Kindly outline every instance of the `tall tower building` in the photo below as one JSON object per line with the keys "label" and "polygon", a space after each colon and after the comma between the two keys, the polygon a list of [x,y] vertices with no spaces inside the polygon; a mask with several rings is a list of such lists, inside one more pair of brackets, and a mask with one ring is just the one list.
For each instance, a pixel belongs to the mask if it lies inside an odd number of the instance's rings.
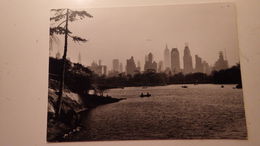
{"label": "tall tower building", "polygon": [[147,60],[145,61],[144,70],[145,71],[152,71],[156,72],[157,70],[157,64],[154,60],[153,62],[153,54],[151,53],[150,52],[147,56]]}
{"label": "tall tower building", "polygon": [[209,74],[211,73],[209,64],[205,61],[202,62],[203,66],[203,73],[210,75]]}
{"label": "tall tower building", "polygon": [[153,55],[154,54],[150,53],[148,55],[148,60],[146,61],[151,62],[153,61]]}
{"label": "tall tower building", "polygon": [[223,54],[223,53],[221,50],[219,53],[219,57],[215,64],[214,69],[214,70],[218,71],[223,69],[227,69],[228,67],[228,61],[224,59]]}
{"label": "tall tower building", "polygon": [[195,55],[195,72],[199,72],[203,73],[203,69],[202,58],[197,55]]}
{"label": "tall tower building", "polygon": [[184,66],[183,70],[184,74],[188,74],[193,72],[192,59],[192,58],[189,48],[187,44],[185,44],[184,52],[183,61],[183,68]]}
{"label": "tall tower building", "polygon": [[159,61],[158,66],[158,72],[163,72],[163,61]]}
{"label": "tall tower building", "polygon": [[132,55],[130,59],[127,59],[126,66],[126,74],[130,75],[134,75],[135,72],[137,67],[136,66],[133,56]]}
{"label": "tall tower building", "polygon": [[92,63],[90,67],[89,65],[89,69],[96,73],[97,75],[101,75],[105,73],[104,72],[103,70],[102,72],[103,68],[101,64],[101,60],[100,60],[98,65],[94,60]]}
{"label": "tall tower building", "polygon": [[123,65],[124,64],[120,63],[119,68],[119,72],[122,73],[123,71]]}
{"label": "tall tower building", "polygon": [[171,68],[171,63],[170,56],[170,52],[168,48],[167,43],[164,51],[164,65],[165,69],[170,68]]}
{"label": "tall tower building", "polygon": [[181,72],[180,65],[180,61],[179,52],[177,48],[173,48],[171,51],[171,70],[173,74],[177,74],[177,73]]}
{"label": "tall tower building", "polygon": [[141,69],[141,64],[139,60],[137,63],[137,71],[139,71],[140,73]]}
{"label": "tall tower building", "polygon": [[120,70],[119,60],[117,59],[113,59],[112,63],[113,65],[113,69],[111,69],[115,72],[119,72]]}

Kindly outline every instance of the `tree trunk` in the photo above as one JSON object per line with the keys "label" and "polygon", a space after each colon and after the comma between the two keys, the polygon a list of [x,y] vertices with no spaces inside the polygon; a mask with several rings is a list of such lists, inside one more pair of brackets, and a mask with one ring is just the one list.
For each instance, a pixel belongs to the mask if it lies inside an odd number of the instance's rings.
{"label": "tree trunk", "polygon": [[57,102],[56,113],[56,117],[59,118],[61,113],[63,93],[64,83],[65,72],[66,66],[66,61],[67,51],[67,47],[68,41],[67,43],[68,35],[68,21],[69,9],[67,9],[66,16],[65,32],[65,37],[64,52],[62,59],[62,69],[60,81],[59,93]]}

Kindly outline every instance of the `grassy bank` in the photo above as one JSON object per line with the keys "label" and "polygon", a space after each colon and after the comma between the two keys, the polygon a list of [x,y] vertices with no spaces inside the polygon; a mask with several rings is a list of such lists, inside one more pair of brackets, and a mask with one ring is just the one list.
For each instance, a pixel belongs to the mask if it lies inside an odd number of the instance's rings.
{"label": "grassy bank", "polygon": [[[49,88],[48,93],[48,114],[47,135],[47,141],[50,142],[55,142],[62,141],[66,140],[69,136],[70,135],[76,132],[80,131],[81,127],[79,124],[81,119],[81,113],[84,111],[89,110],[100,105],[112,103],[119,101],[123,99],[113,98],[110,96],[86,95],[80,95],[76,93],[72,92],[68,89],[65,90],[63,95],[62,106],[61,114],[58,120],[55,116],[55,107],[57,103],[58,95],[58,90],[56,89]],[[52,84],[55,84],[53,80],[48,81]]]}

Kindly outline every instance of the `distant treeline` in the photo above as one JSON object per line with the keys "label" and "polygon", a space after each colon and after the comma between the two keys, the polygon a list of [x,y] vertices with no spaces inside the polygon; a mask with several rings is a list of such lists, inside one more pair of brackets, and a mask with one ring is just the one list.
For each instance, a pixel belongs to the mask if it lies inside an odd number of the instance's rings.
{"label": "distant treeline", "polygon": [[133,76],[129,75],[119,74],[118,76],[112,77],[107,77],[103,76],[99,77],[96,77],[95,82],[100,85],[107,86],[107,88],[123,87],[138,86],[157,86],[173,84],[204,84],[208,83],[217,84],[241,84],[241,78],[240,65],[238,64],[228,69],[218,71],[214,71],[209,75],[202,73],[193,73],[185,75],[181,73],[180,73],[173,75],[169,75],[165,73],[147,72],[136,74]]}
{"label": "distant treeline", "polygon": [[[157,86],[173,84],[204,84],[208,83],[219,84],[241,84],[241,78],[240,65],[238,64],[227,69],[218,71],[214,71],[209,75],[202,73],[193,73],[185,75],[181,73],[173,75],[169,75],[165,73],[147,72],[140,73],[133,76],[129,75],[120,74],[117,76],[111,77],[103,76],[99,76],[87,68],[80,64],[74,64],[67,60],[66,65],[65,87],[73,91],[81,94],[85,94],[90,89],[96,88],[102,90],[110,88],[137,86]],[[61,70],[61,61],[54,58],[50,58],[49,63],[49,69],[50,79],[54,80],[59,81],[59,77]]]}

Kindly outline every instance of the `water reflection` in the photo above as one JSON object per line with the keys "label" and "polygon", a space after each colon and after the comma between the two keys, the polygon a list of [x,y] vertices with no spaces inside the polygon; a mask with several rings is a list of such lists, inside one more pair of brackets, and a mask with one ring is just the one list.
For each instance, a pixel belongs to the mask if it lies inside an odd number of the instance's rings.
{"label": "water reflection", "polygon": [[[217,139],[221,138],[232,139],[245,139],[247,135],[242,94],[242,90],[232,89],[233,85],[225,85],[225,88],[222,88],[218,85],[188,85],[188,88],[183,88],[179,85],[173,85],[169,86],[164,86],[144,88],[140,87],[132,87],[121,89],[111,89],[105,93],[111,96],[118,98],[128,98],[117,103],[99,106],[88,113],[82,123],[86,129],[74,137],[75,140],[121,140],[144,139],[196,139],[200,138],[207,139]],[[149,92],[151,97],[140,98],[139,96],[141,92],[145,93]]]}

